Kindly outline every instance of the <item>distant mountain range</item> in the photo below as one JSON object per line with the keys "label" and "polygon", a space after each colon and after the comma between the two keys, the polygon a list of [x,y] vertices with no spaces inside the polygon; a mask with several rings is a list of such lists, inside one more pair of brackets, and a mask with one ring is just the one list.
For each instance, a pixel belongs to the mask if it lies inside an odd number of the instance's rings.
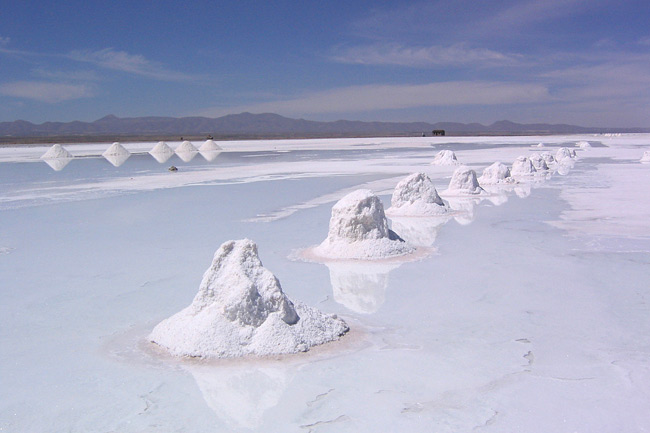
{"label": "distant mountain range", "polygon": [[198,117],[173,118],[169,117],[146,117],[120,118],[110,115],[92,122],[48,122],[37,124],[20,120],[12,122],[0,122],[0,136],[5,141],[12,138],[76,137],[124,136],[159,137],[191,136],[238,137],[302,137],[406,135],[431,135],[432,130],[445,130],[447,135],[543,134],[650,132],[650,128],[619,128],[585,127],[563,124],[519,124],[504,120],[486,126],[478,123],[469,124],[449,122],[428,123],[424,122],[369,122],[344,120],[325,122],[289,118],[270,113],[261,114],[241,113],[216,118]]}

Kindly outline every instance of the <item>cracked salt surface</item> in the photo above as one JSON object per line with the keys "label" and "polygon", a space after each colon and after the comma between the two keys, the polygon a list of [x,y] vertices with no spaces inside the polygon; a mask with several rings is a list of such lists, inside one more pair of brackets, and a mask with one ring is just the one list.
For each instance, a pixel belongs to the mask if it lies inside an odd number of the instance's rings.
{"label": "cracked salt surface", "polygon": [[[650,399],[647,337],[650,333],[647,276],[649,258],[647,213],[650,208],[643,181],[649,170],[638,159],[650,143],[649,135],[458,138],[457,158],[478,172],[493,163],[533,155],[540,140],[551,154],[584,139],[593,145],[567,170],[504,189],[507,200],[498,205],[487,199],[453,204],[466,210],[466,217],[412,228],[413,237],[435,249],[435,254],[394,267],[379,261],[358,269],[288,260],[289,252],[324,240],[333,203],[367,183],[386,207],[397,182],[412,173],[425,172],[439,191],[448,185],[452,169],[428,164],[436,153],[430,143],[451,147],[447,139],[365,139],[241,143],[246,151],[291,150],[272,159],[239,157],[228,142],[213,166],[200,158],[173,177],[149,155],[134,155],[118,169],[95,157],[81,158],[58,173],[38,160],[47,148],[0,150],[0,217],[3,222],[0,244],[16,250],[0,257],[0,274],[11,283],[0,286],[0,333],[4,349],[0,358],[3,388],[0,398],[0,427],[5,431],[310,431],[321,432],[432,431],[641,431],[650,429],[646,408]],[[143,349],[152,326],[186,306],[196,292],[206,259],[223,239],[254,238],[263,252],[264,264],[276,274],[288,296],[345,318],[353,331],[330,348],[263,361],[193,362],[162,358]],[[65,145],[76,156],[102,153],[100,147]],[[249,219],[287,209],[293,212],[261,223]],[[21,154],[30,161],[7,161]],[[363,337],[348,343],[357,329]],[[146,153],[155,143],[146,143],[140,150]],[[327,144],[335,151],[315,150]],[[123,143],[135,154],[139,148]]]}

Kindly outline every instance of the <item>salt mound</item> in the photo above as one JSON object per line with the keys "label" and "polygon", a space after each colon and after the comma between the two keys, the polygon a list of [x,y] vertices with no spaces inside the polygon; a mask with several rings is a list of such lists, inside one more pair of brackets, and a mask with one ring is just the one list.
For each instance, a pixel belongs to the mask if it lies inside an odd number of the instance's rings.
{"label": "salt mound", "polygon": [[210,267],[205,273],[198,292],[191,305],[157,325],[149,336],[151,341],[165,348],[174,355],[212,358],[238,357],[248,355],[266,355],[292,353],[306,351],[313,346],[336,340],[349,330],[347,323],[333,315],[328,315],[303,304],[290,301],[284,293],[277,278],[269,271],[263,267],[258,255],[256,244],[249,239],[224,242],[217,251]]}
{"label": "salt mound", "polygon": [[541,152],[540,155],[543,158],[547,165],[548,166],[556,163],[556,161],[553,155],[549,152]]}
{"label": "salt mound", "polygon": [[160,140],[148,153],[153,156],[159,163],[164,163],[174,154],[174,150],[166,143]]}
{"label": "salt mound", "polygon": [[534,146],[540,148],[545,147],[543,143],[541,142],[536,145]]}
{"label": "salt mound", "polygon": [[640,162],[645,163],[650,163],[650,151],[645,151],[641,159],[640,158]]}
{"label": "salt mound", "polygon": [[48,149],[49,150],[40,157],[44,160],[47,159],[61,159],[59,158],[68,159],[72,159],[73,157],[64,147],[59,144],[55,144]]}
{"label": "salt mound", "polygon": [[191,161],[198,153],[198,149],[190,142],[186,140],[181,143],[175,150],[176,154],[185,162]]}
{"label": "salt mound", "polygon": [[581,149],[588,149],[592,147],[589,142],[585,141],[580,141],[576,143],[577,144],[575,145]]}
{"label": "salt mound", "polygon": [[494,162],[493,164],[486,168],[484,170],[481,177],[477,178],[480,185],[484,185],[507,184],[516,183],[515,179],[511,177],[510,169],[504,164],[500,162]]}
{"label": "salt mound", "polygon": [[539,154],[534,154],[529,158],[531,162],[537,171],[545,171],[549,169],[549,168],[544,158]]}
{"label": "salt mound", "polygon": [[458,165],[459,163],[454,152],[450,150],[441,150],[434,158],[430,165],[437,165],[441,166],[448,165]]}
{"label": "salt mound", "polygon": [[481,188],[478,182],[475,171],[466,166],[461,166],[454,171],[448,187],[444,193],[450,195],[477,195],[485,192],[483,188]]}
{"label": "salt mound", "polygon": [[359,189],[345,196],[333,206],[329,227],[328,237],[319,245],[313,249],[313,253],[321,257],[332,259],[359,259],[363,260],[388,258],[408,254],[416,251],[397,235],[389,229],[388,224],[381,201],[368,189]]}
{"label": "salt mound", "polygon": [[391,200],[391,207],[385,211],[387,214],[393,216],[427,216],[444,214],[449,210],[438,194],[430,178],[425,173],[414,173],[399,182],[394,191]]}
{"label": "salt mound", "polygon": [[511,176],[528,176],[535,175],[537,171],[530,159],[524,156],[519,156],[513,163],[511,171]]}
{"label": "salt mound", "polygon": [[223,149],[215,143],[212,139],[208,139],[202,144],[198,150],[201,152],[207,152],[220,151]]}
{"label": "salt mound", "polygon": [[576,158],[576,154],[575,150],[566,148],[567,147],[563,147],[557,150],[555,157],[556,161],[561,163],[562,162],[570,160]]}
{"label": "salt mound", "polygon": [[106,159],[112,164],[117,167],[123,164],[130,156],[130,152],[126,149],[118,142],[115,142],[101,155]]}

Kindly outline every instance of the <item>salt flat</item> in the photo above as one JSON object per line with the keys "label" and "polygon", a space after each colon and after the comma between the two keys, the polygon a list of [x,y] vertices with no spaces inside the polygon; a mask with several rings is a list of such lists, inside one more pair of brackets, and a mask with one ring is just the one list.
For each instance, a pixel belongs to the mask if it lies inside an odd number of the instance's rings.
{"label": "salt flat", "polygon": [[[39,159],[48,147],[0,148],[0,295],[0,378],[0,431],[140,432],[145,431],[251,431],[282,432],[461,431],[597,432],[650,430],[646,409],[650,401],[650,308],[647,303],[650,268],[650,165],[638,162],[650,145],[650,135],[634,134],[617,136],[450,137],[218,142],[223,151],[211,162],[199,156],[186,163],[174,155],[162,165],[147,153],[156,143],[122,143],[132,156],[117,168],[101,157],[108,144],[63,145],[75,157],[58,172]],[[264,265],[276,275],[290,298],[344,318],[352,331],[341,340],[303,354],[239,361],[179,360],[157,351],[146,339],[156,324],[190,304],[215,250],[226,240],[248,238],[258,243]],[[323,264],[300,260],[300,250],[318,245],[326,237],[332,204],[355,189],[371,189],[388,209],[393,189],[401,179],[415,172],[426,172],[439,192],[446,189],[455,167],[430,165],[439,150],[454,150],[458,161],[479,173],[497,160],[509,165],[518,157],[561,148],[575,148],[578,157],[572,168],[516,184],[476,199],[447,199],[453,212],[443,219],[396,219],[391,227],[408,241],[432,250],[418,260],[399,263],[350,261]],[[592,147],[581,149],[577,144],[585,140]]]}

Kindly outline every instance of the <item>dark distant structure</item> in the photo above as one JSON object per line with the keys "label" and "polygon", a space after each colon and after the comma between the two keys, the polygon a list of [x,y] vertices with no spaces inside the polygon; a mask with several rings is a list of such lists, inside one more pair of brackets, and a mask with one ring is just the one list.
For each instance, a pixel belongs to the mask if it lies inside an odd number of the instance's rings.
{"label": "dark distant structure", "polygon": [[445,130],[439,129],[441,130],[433,130],[432,133],[433,136],[445,136]]}

